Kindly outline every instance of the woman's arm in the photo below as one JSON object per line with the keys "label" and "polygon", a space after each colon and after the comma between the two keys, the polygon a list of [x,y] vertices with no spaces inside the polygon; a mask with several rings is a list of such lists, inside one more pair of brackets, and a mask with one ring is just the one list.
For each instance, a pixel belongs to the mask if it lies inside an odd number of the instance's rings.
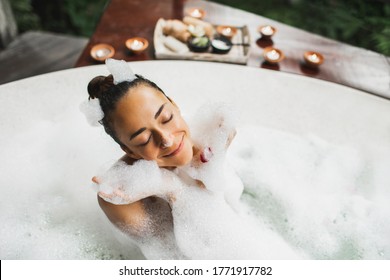
{"label": "woman's arm", "polygon": [[142,201],[137,201],[133,203],[121,205],[117,205],[107,202],[98,195],[98,201],[99,205],[109,220],[113,224],[125,233],[131,236],[141,237],[147,230],[147,226],[149,218],[145,209]]}

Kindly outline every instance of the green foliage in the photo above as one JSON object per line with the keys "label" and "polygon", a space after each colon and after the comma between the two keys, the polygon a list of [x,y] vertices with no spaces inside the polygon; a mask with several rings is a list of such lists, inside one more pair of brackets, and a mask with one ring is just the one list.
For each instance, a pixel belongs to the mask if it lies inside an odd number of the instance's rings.
{"label": "green foliage", "polygon": [[91,36],[108,0],[96,0],[92,1],[86,0],[12,0],[11,3],[17,22],[20,32],[35,29],[41,29],[54,32],[71,34],[89,37]]}
{"label": "green foliage", "polygon": [[388,1],[372,0],[298,0],[294,1],[282,0],[256,0],[241,1],[239,0],[214,0],[214,1],[241,9],[273,19],[302,29],[357,46],[376,51],[384,54],[390,57],[390,5]]}
{"label": "green foliage", "polygon": [[107,0],[94,0],[91,4],[91,1],[83,0],[84,1],[65,0],[64,3],[64,9],[66,10],[72,24],[76,29],[78,34],[89,37],[93,32],[103,10],[106,4]]}
{"label": "green foliage", "polygon": [[[261,0],[213,0],[213,1],[261,15],[302,29],[357,46],[373,50],[390,56],[390,1],[380,0]],[[66,33],[84,36],[91,36],[108,0],[12,0],[11,3],[19,28],[21,32],[31,29],[42,29],[55,32]]]}
{"label": "green foliage", "polygon": [[31,5],[29,0],[12,0],[10,2],[18,27],[18,31],[21,33],[28,30],[35,29],[41,29],[41,25],[39,17],[34,13]]}

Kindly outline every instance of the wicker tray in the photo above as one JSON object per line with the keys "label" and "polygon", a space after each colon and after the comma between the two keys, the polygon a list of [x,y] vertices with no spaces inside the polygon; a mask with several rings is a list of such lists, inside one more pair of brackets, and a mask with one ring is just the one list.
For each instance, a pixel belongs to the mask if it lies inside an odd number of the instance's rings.
{"label": "wicker tray", "polygon": [[239,27],[235,26],[237,28],[237,32],[232,39],[232,43],[238,45],[233,45],[232,49],[226,54],[215,54],[211,52],[199,53],[191,52],[191,51],[184,53],[177,53],[169,49],[164,45],[163,40],[164,37],[163,30],[164,19],[158,19],[154,32],[154,42],[155,54],[157,59],[175,59],[192,60],[211,61],[232,63],[241,64],[246,64],[249,55],[250,45],[250,37],[247,25]]}

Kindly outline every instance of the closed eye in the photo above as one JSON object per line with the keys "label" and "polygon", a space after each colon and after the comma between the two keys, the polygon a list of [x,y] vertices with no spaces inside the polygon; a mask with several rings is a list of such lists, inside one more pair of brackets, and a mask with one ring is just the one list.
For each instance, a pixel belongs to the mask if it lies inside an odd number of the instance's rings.
{"label": "closed eye", "polygon": [[172,113],[170,117],[170,118],[165,121],[161,122],[164,124],[168,123],[169,122],[173,119],[174,115]]}
{"label": "closed eye", "polygon": [[150,135],[148,139],[145,143],[140,144],[139,146],[145,146],[150,142],[152,135]]}

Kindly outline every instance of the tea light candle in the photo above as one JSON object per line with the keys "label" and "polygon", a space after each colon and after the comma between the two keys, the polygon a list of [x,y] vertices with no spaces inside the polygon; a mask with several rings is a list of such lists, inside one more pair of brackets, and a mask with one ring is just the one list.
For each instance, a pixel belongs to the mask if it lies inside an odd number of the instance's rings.
{"label": "tea light candle", "polygon": [[105,61],[105,59],[110,58],[115,54],[115,50],[114,49],[111,45],[107,44],[97,44],[91,49],[90,54],[93,59],[97,61]]}
{"label": "tea light candle", "polygon": [[304,53],[304,59],[306,63],[306,65],[313,67],[317,67],[323,63],[324,62],[324,58],[320,53],[311,51],[308,51]]}
{"label": "tea light candle", "polygon": [[270,63],[277,63],[284,59],[284,55],[282,51],[278,49],[271,47],[267,47],[269,48],[265,48],[264,51],[263,55],[266,61]]}
{"label": "tea light candle", "polygon": [[148,41],[144,38],[138,37],[134,37],[136,38],[131,38],[126,41],[126,47],[131,51],[136,54],[140,53],[145,50],[148,46]]}
{"label": "tea light candle", "polygon": [[268,38],[272,36],[273,36],[276,31],[276,28],[273,27],[269,25],[264,25],[266,26],[260,26],[258,29],[258,30],[262,36],[263,37]]}
{"label": "tea light candle", "polygon": [[194,18],[201,19],[205,16],[205,11],[203,9],[197,8],[193,8],[188,11],[188,15]]}
{"label": "tea light candle", "polygon": [[136,39],[130,44],[131,49],[134,50],[139,50],[143,48],[144,44],[143,42]]}
{"label": "tea light candle", "polygon": [[105,48],[103,49],[101,49],[97,50],[95,54],[97,58],[103,58],[107,57],[110,53],[110,50]]}
{"label": "tea light candle", "polygon": [[308,58],[311,62],[316,63],[318,63],[320,60],[317,54],[312,54],[308,56]]}
{"label": "tea light candle", "polygon": [[217,32],[221,35],[230,39],[237,33],[237,28],[230,26],[218,26],[217,28]]}
{"label": "tea light candle", "polygon": [[280,58],[280,54],[275,50],[273,50],[267,53],[266,54],[266,55],[269,60],[273,60],[273,61],[278,59]]}

